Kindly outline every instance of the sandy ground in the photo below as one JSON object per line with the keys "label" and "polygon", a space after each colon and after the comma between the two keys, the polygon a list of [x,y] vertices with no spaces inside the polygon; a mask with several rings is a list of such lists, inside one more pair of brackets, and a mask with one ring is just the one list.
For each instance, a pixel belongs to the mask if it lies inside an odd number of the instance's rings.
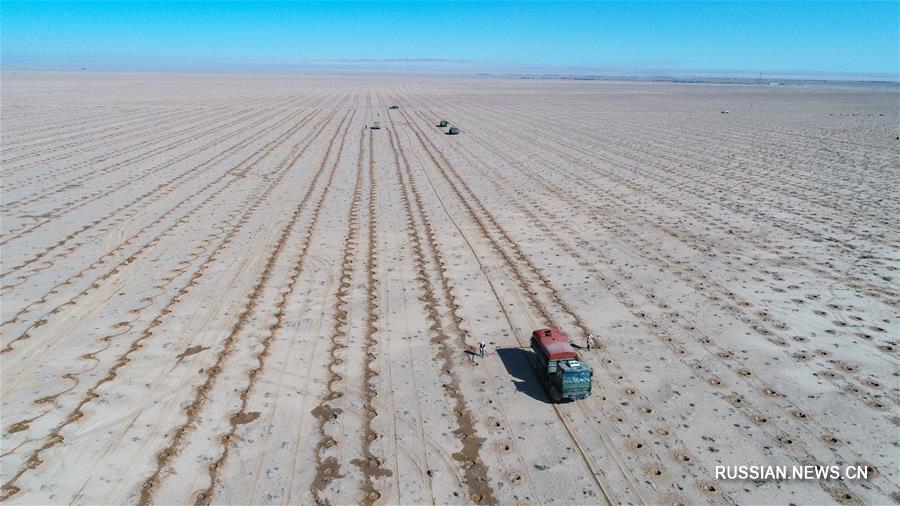
{"label": "sandy ground", "polygon": [[[9,503],[451,504],[456,503],[798,504],[899,502],[898,330],[898,93],[896,87],[698,85],[474,79],[7,72],[2,75],[2,456],[2,497]],[[531,328],[561,327],[578,344],[591,331],[602,346],[582,356],[595,370],[592,398],[551,406],[530,369],[526,345]],[[721,465],[867,465],[869,480],[716,480],[714,466]],[[446,118],[463,133],[448,137],[434,123]],[[469,355],[483,339],[489,347],[483,362]],[[365,129],[378,117],[386,128]]]}

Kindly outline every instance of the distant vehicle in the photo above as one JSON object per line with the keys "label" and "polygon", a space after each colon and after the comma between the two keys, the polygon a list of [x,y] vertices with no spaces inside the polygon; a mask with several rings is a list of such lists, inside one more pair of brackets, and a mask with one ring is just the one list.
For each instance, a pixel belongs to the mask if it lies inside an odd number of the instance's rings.
{"label": "distant vehicle", "polygon": [[381,122],[377,120],[375,120],[372,125],[370,129],[377,130],[381,128]]}
{"label": "distant vehicle", "polygon": [[446,120],[440,120],[437,126],[440,127],[445,127],[449,126],[449,122]]}
{"label": "distant vehicle", "polygon": [[387,108],[390,110],[395,110],[399,109],[399,106],[395,105],[391,105]]}
{"label": "distant vehicle", "polygon": [[578,359],[578,355],[569,343],[567,337],[558,329],[537,329],[532,332],[531,346],[535,356],[533,363],[538,377],[542,383],[552,402],[557,403],[567,400],[574,400],[587,398],[591,394],[592,378],[592,369]]}
{"label": "distant vehicle", "polygon": [[723,110],[722,109],[721,114],[730,114],[730,111],[728,110]]}
{"label": "distant vehicle", "polygon": [[450,127],[447,133],[449,135],[458,135],[459,133],[459,129],[456,127]]}

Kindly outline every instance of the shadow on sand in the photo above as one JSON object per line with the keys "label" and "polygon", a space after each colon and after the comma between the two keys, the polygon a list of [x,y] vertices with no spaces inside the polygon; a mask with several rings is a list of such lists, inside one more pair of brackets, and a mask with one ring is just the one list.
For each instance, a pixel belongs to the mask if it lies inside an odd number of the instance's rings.
{"label": "shadow on sand", "polygon": [[551,402],[534,371],[531,361],[531,351],[521,348],[496,348],[496,351],[507,371],[513,378],[513,383],[516,389],[532,398],[548,404]]}

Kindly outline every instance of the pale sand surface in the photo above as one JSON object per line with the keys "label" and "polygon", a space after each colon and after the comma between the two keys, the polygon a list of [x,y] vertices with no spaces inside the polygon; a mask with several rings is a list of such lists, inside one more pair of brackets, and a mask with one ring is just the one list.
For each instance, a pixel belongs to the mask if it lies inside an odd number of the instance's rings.
{"label": "pale sand surface", "polygon": [[[900,502],[898,384],[898,89],[879,86],[753,86],[489,79],[6,72],[2,76],[2,457],[2,495],[8,503],[404,503],[888,504]],[[525,347],[531,329],[558,325],[579,344],[586,330],[597,335],[602,348],[582,354],[595,372],[592,398],[551,406],[529,368]],[[716,481],[715,465],[804,465],[872,465],[868,481]],[[465,353],[486,340],[490,354],[479,364]],[[433,125],[444,117],[463,131],[454,138]],[[379,115],[386,129],[364,130]]]}

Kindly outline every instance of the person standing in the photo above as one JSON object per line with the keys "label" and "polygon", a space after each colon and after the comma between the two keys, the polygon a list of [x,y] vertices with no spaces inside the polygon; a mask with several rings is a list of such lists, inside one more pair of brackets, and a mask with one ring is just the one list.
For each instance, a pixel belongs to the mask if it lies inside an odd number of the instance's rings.
{"label": "person standing", "polygon": [[594,334],[588,334],[585,338],[585,346],[584,346],[587,351],[591,351],[595,343],[595,339],[593,335]]}
{"label": "person standing", "polygon": [[479,345],[479,349],[480,359],[484,359],[486,347],[484,341],[481,341]]}

